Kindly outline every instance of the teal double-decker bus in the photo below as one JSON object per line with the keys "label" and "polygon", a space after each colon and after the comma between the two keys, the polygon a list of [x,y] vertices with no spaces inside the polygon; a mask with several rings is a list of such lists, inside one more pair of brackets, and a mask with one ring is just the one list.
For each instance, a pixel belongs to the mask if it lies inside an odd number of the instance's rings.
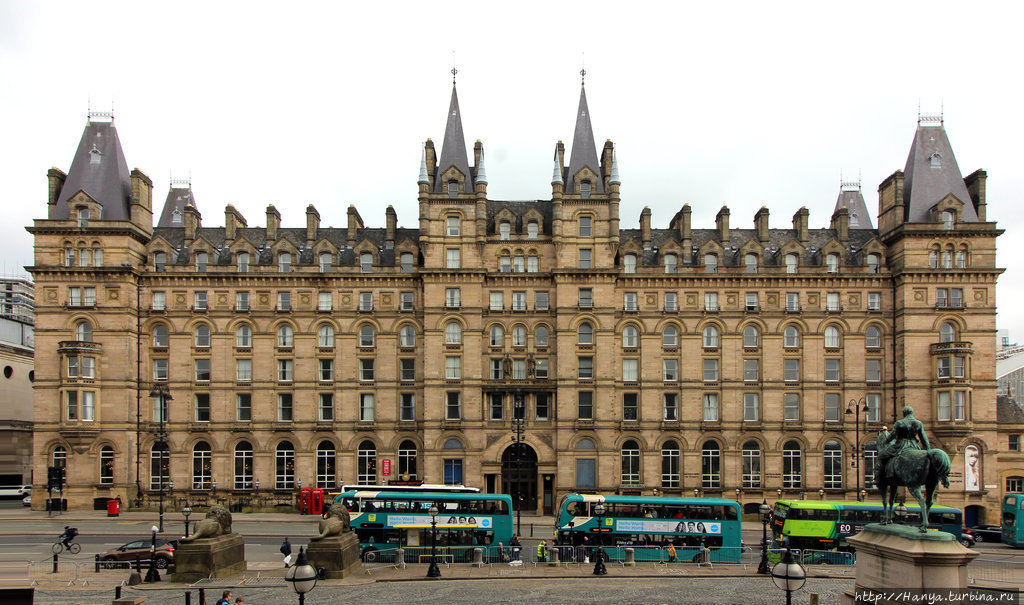
{"label": "teal double-decker bus", "polygon": [[[611,560],[625,559],[625,548],[633,548],[636,560],[664,560],[664,551],[670,546],[681,549],[680,560],[705,547],[711,562],[740,562],[742,547],[742,530],[739,504],[733,500],[712,498],[567,494],[560,501],[555,520],[556,543],[561,547],[590,548],[601,546]],[[605,509],[598,515],[599,503]]]}
{"label": "teal double-decker bus", "polygon": [[1005,494],[1002,501],[1001,529],[1002,527],[1002,542],[1017,548],[1024,548],[1024,494]]}
{"label": "teal double-decker bus", "polygon": [[482,548],[490,557],[499,544],[508,545],[513,533],[513,513],[511,497],[505,494],[492,494],[416,491],[371,490],[347,490],[336,497],[335,502],[341,502],[350,513],[351,526],[360,540],[362,560],[368,562],[394,559],[396,549],[402,547],[411,552],[419,552],[434,545],[429,532],[432,520],[429,511],[433,504],[438,510],[436,547],[441,559],[468,560],[474,548]]}

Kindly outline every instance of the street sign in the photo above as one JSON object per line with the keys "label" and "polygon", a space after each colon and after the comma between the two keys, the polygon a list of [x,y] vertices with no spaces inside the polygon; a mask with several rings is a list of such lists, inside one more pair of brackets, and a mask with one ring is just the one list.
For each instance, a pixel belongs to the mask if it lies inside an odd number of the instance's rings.
{"label": "street sign", "polygon": [[391,459],[384,459],[382,462],[382,476],[391,476]]}

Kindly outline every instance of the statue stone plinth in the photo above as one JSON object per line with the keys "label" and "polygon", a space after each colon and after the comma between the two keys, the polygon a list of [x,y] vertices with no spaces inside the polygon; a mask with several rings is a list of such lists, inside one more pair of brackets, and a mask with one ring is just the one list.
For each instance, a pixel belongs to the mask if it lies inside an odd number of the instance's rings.
{"label": "statue stone plinth", "polygon": [[[855,600],[855,595],[867,591],[892,594],[902,591],[925,591],[937,589],[964,589],[968,587],[967,566],[978,554],[962,546],[951,533],[933,531],[922,532],[914,526],[868,524],[862,532],[846,540],[857,549],[855,590],[844,593],[842,603],[848,605],[864,602]],[[882,598],[876,601],[873,597],[871,603],[907,602]]]}
{"label": "statue stone plinth", "polygon": [[317,569],[324,569],[325,579],[343,579],[361,567],[359,538],[352,532],[346,532],[340,535],[327,537],[320,540],[310,542],[306,550],[306,555],[309,563]]}
{"label": "statue stone plinth", "polygon": [[172,580],[179,582],[192,582],[206,578],[220,578],[243,574],[247,569],[244,548],[244,540],[240,534],[232,533],[230,534],[198,539],[190,542],[181,542],[175,552],[175,572]]}

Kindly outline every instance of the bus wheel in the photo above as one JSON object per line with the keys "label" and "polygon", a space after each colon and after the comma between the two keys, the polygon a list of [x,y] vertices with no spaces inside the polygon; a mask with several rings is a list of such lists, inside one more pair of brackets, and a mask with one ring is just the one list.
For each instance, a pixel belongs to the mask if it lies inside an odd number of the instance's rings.
{"label": "bus wheel", "polygon": [[379,551],[371,547],[366,549],[363,553],[362,557],[363,561],[369,563],[378,562],[380,554]]}

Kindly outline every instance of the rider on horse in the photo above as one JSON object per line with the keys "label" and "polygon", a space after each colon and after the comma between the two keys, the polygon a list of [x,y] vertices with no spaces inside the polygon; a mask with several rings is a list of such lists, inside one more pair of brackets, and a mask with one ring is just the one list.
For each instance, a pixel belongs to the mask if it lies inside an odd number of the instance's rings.
{"label": "rider on horse", "polygon": [[892,431],[888,432],[888,437],[878,443],[879,462],[875,470],[877,483],[881,473],[887,472],[887,463],[893,458],[908,450],[930,450],[930,445],[925,433],[923,423],[914,417],[914,412],[912,407],[908,405],[903,408],[903,418],[895,423]]}

